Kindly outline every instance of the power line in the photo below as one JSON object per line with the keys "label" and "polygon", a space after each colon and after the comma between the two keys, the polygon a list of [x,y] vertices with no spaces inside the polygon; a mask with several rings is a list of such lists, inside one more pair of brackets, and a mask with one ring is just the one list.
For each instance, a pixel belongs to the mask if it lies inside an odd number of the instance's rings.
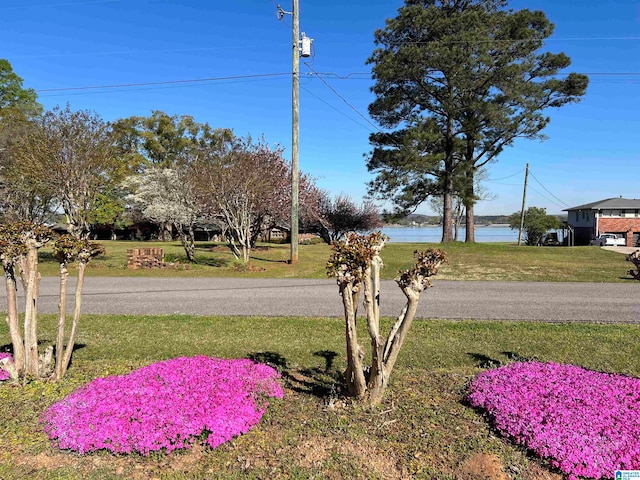
{"label": "power line", "polygon": [[382,132],[377,126],[366,117],[354,106],[334,89],[331,85],[327,82],[305,62],[305,64],[316,76],[323,83],[339,98],[357,114],[363,119],[377,131]]}
{"label": "power line", "polygon": [[192,79],[184,79],[167,81],[153,82],[148,82],[121,84],[101,85],[90,86],[68,87],[45,89],[36,89],[35,91],[39,93],[44,92],[57,92],[68,91],[89,90],[106,89],[130,87],[139,87],[159,85],[172,85],[179,84],[196,83],[212,81],[238,80],[256,78],[274,77],[285,76],[291,76],[290,72],[284,73],[271,73],[261,74],[241,75],[222,77],[215,77]]}
{"label": "power line", "polygon": [[11,7],[7,7],[0,9],[1,10],[16,10],[20,9],[47,8],[52,7],[75,6],[79,6],[92,4],[109,3],[113,3],[122,1],[120,0],[88,0],[90,1],[75,2],[71,2],[52,4],[28,5],[15,6]]}
{"label": "power line", "polygon": [[502,180],[508,179],[521,174],[524,170],[525,169],[522,169],[517,172],[513,174],[503,177],[495,179],[489,179],[485,180],[485,182],[494,183],[496,183]]}
{"label": "power line", "polygon": [[[217,81],[253,78],[283,76],[290,75],[290,71],[286,73],[273,73],[227,76],[229,77],[214,77],[190,79],[180,79],[168,81],[155,81],[135,83],[111,84],[88,86],[67,87],[43,89],[35,89],[36,91],[45,93],[57,91],[87,90],[158,85],[185,83],[194,83],[212,81]],[[370,72],[352,72],[345,74],[339,74],[335,72],[317,72],[309,65],[305,63],[309,69],[313,72],[313,76],[319,79],[339,97],[353,109],[356,109],[334,89],[331,85],[324,81],[322,77],[330,77],[342,80],[368,80],[371,78],[354,78],[357,76],[370,75]],[[635,76],[640,77],[640,72],[591,72],[583,75],[598,76],[613,76],[630,77]],[[164,50],[167,51],[192,51],[191,49],[178,49],[176,50]],[[567,76],[568,74],[561,73],[553,76]],[[361,116],[361,112],[356,112]],[[201,49],[194,49],[194,51]]]}
{"label": "power line", "polygon": [[565,204],[561,204],[555,201],[534,188],[535,187],[529,186],[529,188],[535,192],[540,196],[551,203],[561,208],[565,206],[567,205]]}
{"label": "power line", "polygon": [[350,120],[354,123],[369,131],[370,132],[374,132],[369,127],[355,120],[351,117],[342,111],[319,96],[315,94],[307,88],[301,87],[304,90],[309,94],[328,106],[346,118]]}
{"label": "power line", "polygon": [[181,53],[205,51],[226,50],[235,50],[239,49],[246,50],[260,48],[280,48],[289,44],[274,44],[268,45],[264,44],[256,45],[237,45],[221,47],[200,47],[173,49],[149,49],[127,50],[74,53],[60,53],[33,55],[26,55],[12,56],[11,59],[54,58],[70,57],[93,56],[124,55],[128,55],[146,53]]}
{"label": "power line", "polygon": [[555,199],[562,204],[567,207],[571,207],[569,205],[557,197],[542,184],[535,176],[531,171],[530,174],[539,185],[550,195]]}

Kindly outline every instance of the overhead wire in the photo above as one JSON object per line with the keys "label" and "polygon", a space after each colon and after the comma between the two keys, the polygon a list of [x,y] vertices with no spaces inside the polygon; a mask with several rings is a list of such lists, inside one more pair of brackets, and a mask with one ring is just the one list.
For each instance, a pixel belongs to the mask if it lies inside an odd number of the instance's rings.
{"label": "overhead wire", "polygon": [[111,89],[115,88],[172,85],[181,84],[211,82],[232,80],[239,80],[261,78],[274,77],[289,76],[290,72],[282,73],[269,73],[261,74],[239,75],[220,77],[212,77],[192,79],[182,79],[166,81],[148,82],[117,84],[87,86],[69,87],[42,89],[34,89],[38,93],[44,93],[69,91],[88,90]]}
{"label": "overhead wire", "polygon": [[314,97],[318,100],[331,108],[337,112],[341,115],[370,132],[374,132],[371,128],[356,120],[351,117],[342,111],[319,96],[314,93],[310,90],[304,87],[300,87],[309,94]]}
{"label": "overhead wire", "polygon": [[484,181],[486,182],[493,183],[497,183],[502,180],[508,179],[521,174],[524,170],[524,168],[513,174],[495,179],[488,179]]}
{"label": "overhead wire", "polygon": [[556,196],[539,181],[531,171],[531,168],[529,171],[529,175],[550,195],[556,200],[562,204],[567,207],[571,206],[560,199]]}
{"label": "overhead wire", "polygon": [[120,0],[86,0],[79,2],[69,2],[53,4],[26,5],[4,7],[0,9],[1,10],[7,10],[30,9],[37,8],[41,9],[44,8],[70,6],[79,6],[92,4],[109,3],[114,3],[122,1]]}
{"label": "overhead wire", "polygon": [[354,106],[344,97],[339,93],[327,82],[309,65],[305,61],[305,64],[316,76],[324,85],[328,88],[341,100],[359,116],[363,119],[377,131],[382,133],[382,130],[365,116]]}
{"label": "overhead wire", "polygon": [[563,204],[564,202],[561,204],[545,195],[530,185],[529,188],[535,192],[540,196],[549,202],[561,208],[567,206],[566,204]]}

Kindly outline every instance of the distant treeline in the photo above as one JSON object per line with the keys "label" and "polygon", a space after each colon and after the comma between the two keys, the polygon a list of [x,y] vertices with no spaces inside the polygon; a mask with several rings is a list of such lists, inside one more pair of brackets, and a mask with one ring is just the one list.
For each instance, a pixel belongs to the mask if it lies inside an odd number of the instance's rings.
{"label": "distant treeline", "polygon": [[[442,220],[440,216],[433,215],[411,214],[400,219],[394,218],[386,223],[391,224],[404,226],[421,225],[440,225]],[[485,215],[483,216],[475,216],[475,225],[483,225],[508,224],[510,215]],[[562,221],[567,221],[567,215],[556,215]]]}

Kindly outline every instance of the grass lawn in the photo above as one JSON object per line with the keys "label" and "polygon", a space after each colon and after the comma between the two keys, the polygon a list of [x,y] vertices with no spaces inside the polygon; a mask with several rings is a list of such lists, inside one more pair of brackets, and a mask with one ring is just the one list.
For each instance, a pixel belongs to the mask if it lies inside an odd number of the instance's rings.
{"label": "grass lawn", "polygon": [[[460,242],[443,245],[432,244],[389,243],[381,253],[386,265],[382,272],[383,278],[392,279],[399,270],[412,266],[413,253],[416,249],[441,248],[447,252],[449,261],[441,270],[437,278],[453,280],[532,281],[627,282],[634,281],[627,272],[632,265],[625,261],[624,255],[594,247],[529,247],[506,243],[479,243],[468,245]],[[225,246],[206,243],[197,243],[196,264],[188,265],[180,243],[105,241],[106,254],[93,260],[89,266],[87,274],[97,276],[155,276],[222,277],[237,276],[263,278],[325,278],[325,265],[331,250],[326,244],[301,245],[299,249],[299,262],[295,265],[288,265],[290,245],[261,245],[251,253],[251,269],[244,268],[238,264]],[[164,247],[166,262],[178,261],[179,265],[172,269],[154,270],[130,270],[126,268],[126,250],[135,247]],[[58,267],[49,250],[45,248],[41,253],[41,271],[43,275],[57,275]]]}
{"label": "grass lawn", "polygon": [[[383,406],[373,411],[340,400],[338,379],[344,366],[344,326],[342,320],[321,318],[232,318],[174,316],[144,317],[86,315],[82,320],[76,353],[67,377],[59,384],[32,382],[23,387],[0,385],[0,479],[96,479],[309,478],[372,478],[477,479],[482,468],[495,472],[490,478],[506,479],[500,468],[523,480],[561,478],[550,474],[547,465],[502,439],[489,427],[481,415],[461,403],[467,382],[485,367],[524,357],[579,365],[593,369],[640,376],[640,326],[458,321],[419,321],[414,324],[401,355]],[[229,358],[251,357],[270,361],[280,367],[286,389],[285,398],[272,403],[261,423],[248,433],[214,450],[198,447],[189,451],[164,454],[117,456],[102,452],[84,455],[54,450],[36,423],[40,414],[52,403],[96,377],[124,373],[158,360],[198,354]],[[54,340],[55,317],[43,315],[40,321],[41,339],[48,344]],[[0,324],[0,338],[9,338],[4,323]]]}

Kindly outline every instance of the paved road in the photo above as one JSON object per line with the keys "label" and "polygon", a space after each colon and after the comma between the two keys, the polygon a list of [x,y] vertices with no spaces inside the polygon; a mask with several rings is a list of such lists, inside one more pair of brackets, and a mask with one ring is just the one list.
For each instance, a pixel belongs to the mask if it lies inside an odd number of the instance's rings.
{"label": "paved road", "polygon": [[[328,279],[238,279],[122,278],[88,277],[84,285],[83,313],[227,315],[306,316],[342,316],[342,306],[335,281]],[[611,322],[640,323],[640,283],[612,284],[578,283],[478,282],[435,281],[433,287],[423,294],[418,310],[418,318],[529,320],[564,322]],[[404,304],[403,294],[393,281],[383,281],[381,288],[381,314],[387,316],[397,316]],[[57,278],[46,277],[42,279],[39,311],[52,313],[56,311],[58,299]],[[5,309],[5,294],[2,288],[0,309]],[[68,305],[73,305],[73,296],[68,299]],[[73,280],[68,289],[73,291]]]}

